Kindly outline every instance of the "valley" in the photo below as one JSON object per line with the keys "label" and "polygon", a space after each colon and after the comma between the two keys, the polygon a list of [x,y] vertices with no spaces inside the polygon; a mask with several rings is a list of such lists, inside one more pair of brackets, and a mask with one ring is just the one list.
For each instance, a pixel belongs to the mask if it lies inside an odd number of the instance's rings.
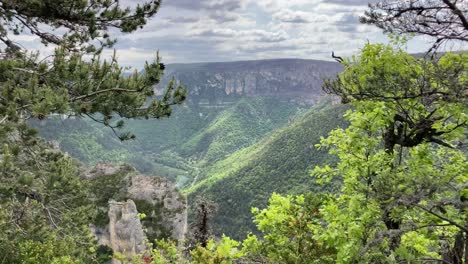
{"label": "valley", "polygon": [[293,264],[316,264],[435,263],[468,264],[468,52],[468,1],[448,0],[345,0],[288,1],[272,0],[173,0],[0,0],[0,264]]}
{"label": "valley", "polygon": [[166,178],[175,183],[187,196],[191,207],[198,196],[203,196],[217,203],[220,209],[215,218],[215,228],[217,235],[225,233],[233,237],[241,237],[255,229],[251,221],[250,207],[264,205],[273,192],[286,194],[301,193],[310,189],[312,178],[308,175],[312,167],[332,161],[328,154],[316,150],[314,145],[332,129],[344,126],[342,116],[344,108],[325,95],[321,89],[322,78],[333,76],[341,68],[337,63],[299,60],[272,60],[262,61],[183,65],[168,65],[163,84],[174,78],[187,85],[189,93],[187,102],[174,110],[170,118],[157,120],[126,120],[125,131],[130,131],[137,136],[134,140],[121,142],[110,130],[86,118],[65,118],[53,117],[46,120],[31,122],[47,140],[55,141],[63,150],[90,167],[100,163],[129,164],[142,173]]}

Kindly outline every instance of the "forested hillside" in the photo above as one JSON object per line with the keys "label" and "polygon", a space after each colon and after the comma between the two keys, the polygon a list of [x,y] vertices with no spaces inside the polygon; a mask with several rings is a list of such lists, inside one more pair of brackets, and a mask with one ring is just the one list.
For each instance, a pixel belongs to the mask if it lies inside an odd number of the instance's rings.
{"label": "forested hillside", "polygon": [[189,201],[195,201],[197,196],[205,196],[219,205],[219,209],[215,218],[216,234],[225,234],[235,238],[244,237],[248,232],[255,231],[255,227],[251,220],[252,216],[251,207],[264,207],[272,193],[291,194],[303,193],[307,191],[319,192],[328,190],[337,186],[332,185],[325,187],[316,185],[309,173],[316,165],[333,164],[337,161],[325,151],[320,151],[315,148],[323,135],[327,135],[333,129],[345,127],[346,123],[343,118],[346,107],[338,105],[334,106],[327,104],[323,106],[318,106],[313,108],[292,124],[278,131],[255,144],[235,152],[225,159],[212,163],[201,170],[201,174],[205,177],[187,190]]}
{"label": "forested hillside", "polygon": [[135,140],[121,142],[108,128],[100,126],[89,119],[62,119],[56,116],[46,120],[29,122],[47,139],[57,141],[61,148],[72,156],[89,165],[93,165],[99,162],[105,162],[126,163],[134,166],[141,172],[168,178],[178,183],[180,187],[191,184],[198,179],[200,168],[215,161],[223,159],[233,152],[253,144],[277,129],[288,124],[305,111],[306,107],[274,98],[241,98],[229,105],[222,108],[191,105],[181,106],[174,111],[173,118],[155,121],[137,120],[127,120],[128,126],[136,136]]}
{"label": "forested hillside", "polygon": [[133,120],[129,121],[137,138],[130,142],[120,142],[108,129],[100,127],[91,120],[53,118],[39,122],[33,122],[45,138],[57,141],[63,150],[86,164],[93,165],[99,162],[110,162],[133,165],[142,172],[168,178],[175,182],[189,194],[189,201],[194,202],[198,196],[203,196],[219,204],[219,211],[215,219],[217,234],[224,233],[234,237],[241,237],[254,230],[250,209],[254,206],[263,207],[273,192],[285,194],[295,194],[314,189],[313,179],[309,175],[312,168],[317,165],[331,163],[335,160],[325,152],[316,150],[315,144],[331,130],[346,125],[342,117],[345,107],[338,105],[331,105],[331,98],[325,98],[310,110],[295,103],[290,103],[268,98],[241,98],[223,109],[184,106],[176,110],[172,119],[162,120],[155,123]]}
{"label": "forested hillside", "polygon": [[[136,137],[130,141],[121,141],[108,126],[103,126],[86,117],[68,119],[65,115],[52,117],[42,120],[33,119],[29,121],[48,140],[56,141],[62,150],[86,164],[93,165],[100,162],[128,163],[144,173],[168,178],[182,188],[187,188],[204,178],[203,168],[259,141],[276,130],[292,123],[304,113],[310,106],[319,102],[324,96],[321,86],[324,78],[331,76],[342,69],[338,63],[312,60],[284,59],[280,60],[245,61],[239,62],[192,64],[169,64],[159,86],[155,88],[157,94],[175,78],[186,87],[189,95],[187,101],[182,105],[172,109],[171,118],[158,120],[132,119],[125,119],[125,126],[115,129],[117,134],[130,132]],[[113,120],[109,125],[119,123]]]}
{"label": "forested hillside", "polygon": [[[190,102],[175,109],[171,118],[156,121],[136,120],[127,120],[127,126],[136,136],[135,140],[122,142],[108,128],[100,126],[89,119],[64,119],[53,117],[46,120],[31,122],[46,139],[57,141],[61,149],[90,166],[100,162],[110,162],[133,165],[141,172],[168,178],[188,193],[192,208],[197,197],[204,196],[216,202],[220,207],[216,219],[216,229],[218,234],[226,233],[235,237],[241,237],[254,229],[251,219],[250,207],[255,206],[265,206],[269,196],[274,192],[285,193],[301,193],[309,189],[313,181],[309,174],[312,167],[333,160],[324,152],[317,151],[314,146],[320,138],[333,129],[345,125],[342,118],[343,107],[331,105],[331,98],[325,98],[321,92],[313,96],[318,100],[312,109],[301,100],[301,92],[291,85],[292,92],[287,99],[282,96],[284,92],[269,91],[269,96],[239,94],[234,97],[225,96],[225,102]],[[239,63],[259,70],[270,65],[275,65],[278,61]],[[196,65],[195,69],[219,69],[221,63],[202,67]],[[209,70],[206,79],[198,79],[198,83],[209,83],[211,76]],[[233,70],[234,63],[228,63],[226,67],[222,67],[228,73]],[[198,84],[188,83],[188,91],[195,90]],[[320,71],[307,73],[311,76],[325,74]],[[197,96],[202,101],[208,96],[202,94]],[[288,62],[303,65],[306,61]],[[194,66],[183,66],[189,69],[193,72]],[[214,87],[219,90],[224,93],[224,87]],[[244,68],[235,66],[235,71]],[[314,69],[315,61],[309,66]]]}

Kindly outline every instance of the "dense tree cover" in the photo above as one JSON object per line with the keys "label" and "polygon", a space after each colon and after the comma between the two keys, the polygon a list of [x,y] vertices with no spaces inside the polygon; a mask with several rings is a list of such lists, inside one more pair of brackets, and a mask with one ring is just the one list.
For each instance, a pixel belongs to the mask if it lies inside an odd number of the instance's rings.
{"label": "dense tree cover", "polygon": [[[399,47],[376,45],[365,45],[360,55],[345,62],[346,70],[335,81],[328,83],[328,88],[351,102],[355,108],[345,115],[351,124],[348,128],[335,130],[319,144],[319,148],[331,148],[330,152],[338,156],[340,160],[336,166],[317,167],[312,174],[321,182],[325,183],[336,178],[343,180],[341,191],[321,199],[316,212],[316,217],[306,221],[304,234],[308,243],[318,243],[314,250],[327,250],[314,256],[305,256],[300,261],[288,260],[288,250],[298,246],[297,241],[281,239],[282,231],[296,225],[294,204],[304,211],[307,207],[302,204],[304,198],[280,197],[274,196],[267,210],[257,213],[257,223],[266,233],[259,241],[261,250],[273,261],[279,257],[286,263],[313,263],[318,260],[322,263],[445,263],[465,263],[467,259],[467,198],[468,166],[466,160],[466,130],[467,114],[466,94],[467,78],[468,55],[447,54],[435,62],[430,62],[410,56]],[[285,219],[282,227],[264,229],[278,224],[278,219]],[[271,236],[279,237],[273,247],[269,247]]]}
{"label": "dense tree cover", "polygon": [[[159,98],[153,97],[153,85],[158,83],[163,73],[164,66],[156,55],[155,61],[145,65],[145,72],[140,74],[136,72],[126,77],[114,57],[105,62],[98,56],[103,49],[110,47],[115,43],[109,34],[111,27],[123,32],[131,32],[143,26],[148,18],[154,15],[159,7],[160,1],[141,2],[133,8],[122,7],[120,1],[72,1],[68,0],[58,1],[13,1],[0,1],[0,41],[3,43],[0,64],[0,178],[2,183],[0,191],[0,262],[5,263],[92,263],[96,261],[96,248],[89,227],[95,213],[89,198],[89,190],[86,183],[79,179],[78,166],[68,156],[52,149],[39,139],[34,131],[26,124],[26,120],[32,118],[43,119],[51,115],[60,114],[86,116],[112,129],[121,140],[132,138],[130,133],[118,133],[115,129],[122,128],[125,123],[121,120],[112,123],[114,117],[139,118],[158,118],[170,116],[172,105],[181,103],[185,96],[185,89],[174,82],[170,83],[164,95]],[[51,44],[56,48],[52,54],[31,53],[21,48],[21,44],[11,40],[11,35],[27,33],[39,38],[44,45]]]}
{"label": "dense tree cover", "polygon": [[216,161],[224,159],[238,150],[244,148],[253,144],[266,136],[276,129],[284,125],[299,112],[300,108],[292,103],[284,102],[278,99],[265,97],[267,98],[250,99],[246,98],[240,99],[233,105],[224,111],[218,114],[215,119],[202,130],[195,134],[180,147],[181,156],[196,157],[199,161],[200,165],[211,164]]}
{"label": "dense tree cover", "polygon": [[93,259],[94,241],[88,226],[90,220],[94,215],[93,207],[89,202],[87,185],[79,180],[77,176],[77,167],[69,156],[64,155],[57,150],[50,150],[36,137],[35,132],[26,127],[18,130],[12,135],[14,128],[2,127],[1,132],[2,150],[0,166],[1,183],[0,196],[0,258],[3,263],[80,263],[79,260],[90,264]]}
{"label": "dense tree cover", "polygon": [[[8,51],[16,51],[21,50],[21,46],[10,39],[11,34],[30,33],[40,38],[44,44],[55,44],[73,52],[95,52],[111,46],[116,42],[109,34],[109,29],[114,28],[124,32],[131,32],[145,25],[148,18],[156,14],[160,5],[161,0],[152,0],[145,2],[139,2],[134,9],[122,7],[121,1],[99,0],[95,1],[81,0],[43,0],[39,1],[31,0],[22,1],[10,0],[2,0],[0,8],[1,20],[0,39],[7,47]],[[55,32],[54,29],[61,29]]]}
{"label": "dense tree cover", "polygon": [[336,176],[342,177],[344,183],[340,194],[330,203],[324,206],[323,212],[329,225],[322,235],[325,239],[333,238],[332,246],[338,249],[337,260],[341,262],[380,263],[431,261],[462,263],[459,257],[463,250],[458,243],[458,236],[466,236],[466,184],[468,175],[466,157],[463,152],[467,121],[467,110],[466,97],[468,56],[448,53],[435,62],[411,57],[399,47],[378,45],[365,45],[360,55],[344,63],[347,70],[335,81],[328,84],[328,88],[353,104],[357,109],[346,114],[352,125],[348,129],[334,131],[328,138],[323,140],[321,147],[331,147],[331,152],[338,155],[341,161],[336,168],[324,167],[316,170],[316,174],[324,181]]}
{"label": "dense tree cover", "polygon": [[130,119],[125,121],[136,136],[135,140],[121,142],[113,136],[111,131],[89,119],[69,119],[61,120],[58,116],[39,121],[35,120],[28,122],[39,130],[39,134],[48,140],[54,140],[59,143],[61,149],[88,165],[93,166],[98,162],[128,163],[146,174],[169,178],[181,187],[188,187],[193,183],[195,178],[197,182],[210,175],[199,172],[216,161],[225,159],[238,150],[254,144],[302,114],[304,107],[296,104],[274,98],[265,98],[243,98],[221,108],[213,108],[191,105],[186,105],[174,109],[174,115],[170,118],[158,120],[138,120]]}
{"label": "dense tree cover", "polygon": [[335,184],[331,184],[326,188],[315,184],[312,178],[308,177],[309,171],[317,165],[334,164],[336,159],[324,150],[318,150],[313,146],[319,143],[321,135],[325,135],[334,129],[347,126],[342,116],[347,107],[338,105],[330,107],[328,101],[322,106],[318,105],[290,125],[265,138],[257,143],[232,154],[227,158],[211,164],[200,171],[200,182],[187,189],[190,203],[194,197],[202,195],[219,204],[219,211],[215,218],[215,231],[217,235],[225,234],[237,239],[245,236],[249,232],[257,230],[251,219],[251,207],[266,207],[269,198],[273,192],[284,194],[298,194],[308,190],[323,191],[330,188]]}
{"label": "dense tree cover", "polygon": [[[0,9],[2,23],[1,40],[6,46],[2,53],[0,82],[2,86],[0,105],[1,123],[15,123],[22,119],[33,117],[42,119],[52,113],[57,114],[86,115],[113,129],[120,128],[124,125],[123,121],[110,122],[114,115],[130,118],[158,118],[170,115],[171,111],[170,105],[181,103],[185,97],[185,91],[181,86],[171,82],[162,98],[154,98],[148,102],[147,98],[154,95],[153,86],[159,82],[164,68],[157,55],[154,62],[146,63],[144,73],[136,73],[123,78],[123,68],[119,66],[114,56],[110,61],[102,61],[99,55],[103,48],[111,46],[114,42],[108,32],[110,28],[116,28],[124,32],[131,32],[144,25],[147,18],[155,14],[159,7],[159,1],[151,1],[137,5],[134,9],[120,7],[120,1],[74,1],[64,0],[59,3],[52,1],[2,1]],[[43,59],[36,53],[29,53],[9,39],[9,35],[22,33],[24,31],[38,37],[46,44],[50,43],[58,45],[51,57]],[[47,26],[60,30],[48,32],[42,29]],[[121,139],[132,138],[131,134],[121,134]]]}
{"label": "dense tree cover", "polygon": [[[294,176],[310,167],[294,168],[308,159],[322,164],[312,172],[316,183],[340,186],[336,192],[293,196],[272,195],[267,209],[252,209],[258,232],[250,235],[241,243],[224,236],[219,241],[209,240],[191,250],[186,250],[172,242],[156,241],[153,249],[134,259],[134,263],[231,263],[235,261],[269,263],[468,263],[468,165],[466,154],[468,55],[448,53],[432,60],[415,58],[404,51],[398,39],[390,45],[368,44],[355,56],[342,62],[346,70],[335,79],[327,82],[324,88],[354,107],[344,115],[350,126],[333,130],[327,138],[310,138],[308,133],[334,129],[337,118],[318,111],[313,114],[325,117],[297,123],[314,125],[301,133],[294,133],[294,126],[272,136],[269,140],[280,144],[273,145],[260,143],[239,151],[207,168],[217,173],[188,189],[191,194],[217,192],[221,210],[228,210],[222,217],[245,215],[233,210],[240,201],[244,210],[269,195],[273,184],[288,192],[295,192],[289,186],[317,191],[319,187]],[[160,1],[153,1],[133,9],[120,9],[119,1],[64,1],[59,5],[54,1],[1,1],[2,25],[0,39],[6,46],[3,59],[0,63],[0,181],[0,247],[2,263],[96,263],[96,248],[88,227],[96,213],[89,202],[89,186],[78,178],[77,166],[68,156],[47,147],[23,121],[32,117],[40,119],[56,113],[86,116],[114,129],[123,127],[123,122],[110,122],[117,116],[129,118],[168,117],[171,105],[180,103],[185,97],[184,89],[172,82],[163,98],[147,99],[153,95],[151,86],[159,81],[164,66],[158,61],[147,65],[144,73],[124,77],[116,61],[102,62],[98,55],[102,47],[112,46],[113,41],[105,34],[110,26],[127,32],[145,24],[145,18],[155,14]],[[59,45],[51,59],[39,60],[38,54],[28,54],[7,37],[26,29],[46,42]],[[453,1],[443,1],[452,12],[446,13],[451,30],[461,30],[461,37],[465,32],[463,11]],[[336,165],[325,155],[310,156],[296,153],[300,145],[312,152],[310,144],[316,143],[322,153],[326,148],[339,159]],[[405,12],[393,17],[406,19],[395,24],[379,25],[399,32],[397,26],[421,22],[408,20]],[[40,23],[55,28],[65,28],[66,34],[59,36],[41,30]],[[412,15],[427,18],[431,7],[426,6]],[[378,19],[387,17],[374,14],[370,23],[379,23]],[[92,52],[92,59],[84,60],[85,52]],[[132,138],[131,134],[121,134],[120,139]],[[240,222],[248,227],[247,219],[241,217]]]}

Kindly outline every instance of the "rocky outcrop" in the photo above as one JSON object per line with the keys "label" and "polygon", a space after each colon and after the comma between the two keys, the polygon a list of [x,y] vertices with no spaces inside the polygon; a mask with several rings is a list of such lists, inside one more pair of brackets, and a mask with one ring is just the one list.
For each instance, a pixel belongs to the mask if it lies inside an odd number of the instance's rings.
{"label": "rocky outcrop", "polygon": [[[109,201],[109,210],[108,214],[109,218],[109,225],[108,229],[109,235],[108,246],[114,250],[112,251],[121,253],[129,260],[135,255],[141,253],[147,248],[146,245],[147,240],[142,225],[138,216],[138,212],[135,203],[131,200],[124,202]],[[112,264],[118,264],[122,263],[119,260],[113,259]]]}
{"label": "rocky outcrop", "polygon": [[96,165],[96,166],[88,170],[86,170],[83,176],[85,178],[92,179],[98,177],[109,176],[114,175],[121,172],[129,172],[134,170],[129,166],[127,165],[117,165],[105,162],[101,162],[97,164]]}
{"label": "rocky outcrop", "polygon": [[165,239],[184,240],[187,230],[187,198],[179,192],[173,183],[164,178],[140,175],[128,166],[116,166],[106,163],[101,163],[94,168],[84,173],[83,177],[89,180],[92,186],[99,212],[98,216],[92,228],[100,245],[108,246],[115,252],[123,253],[127,258],[144,250],[146,242],[152,242],[156,239]]}
{"label": "rocky outcrop", "polygon": [[312,60],[288,59],[278,59],[274,60],[245,61],[235,62],[213,63],[181,64],[168,65],[163,80],[156,90],[158,94],[162,93],[166,84],[173,78],[179,80],[188,88],[189,94],[188,98],[189,102],[201,105],[223,104],[241,96],[255,97],[260,96],[266,96],[277,97],[285,100],[298,102],[306,104],[313,104],[325,95],[322,89],[323,79],[333,77],[342,70],[342,66],[336,62]]}
{"label": "rocky outcrop", "polygon": [[186,197],[181,194],[177,189],[174,184],[166,179],[157,177],[151,177],[140,175],[134,175],[129,178],[129,185],[127,190],[130,198],[131,198],[137,201],[144,201],[150,204],[152,209],[147,217],[156,220],[151,222],[143,220],[150,233],[154,233],[158,236],[165,236],[170,235],[170,237],[176,240],[184,240],[187,229],[187,202]]}

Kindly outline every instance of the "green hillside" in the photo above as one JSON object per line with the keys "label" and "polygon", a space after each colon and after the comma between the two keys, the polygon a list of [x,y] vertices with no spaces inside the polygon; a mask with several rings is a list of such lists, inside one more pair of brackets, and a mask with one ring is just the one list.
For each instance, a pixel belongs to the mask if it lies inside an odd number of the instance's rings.
{"label": "green hillside", "polygon": [[342,106],[332,106],[324,107],[318,106],[309,111],[304,117],[260,142],[238,151],[226,158],[204,168],[201,173],[207,177],[186,190],[189,196],[189,201],[194,201],[197,196],[202,195],[219,204],[219,210],[215,219],[215,224],[218,235],[222,232],[232,237],[241,237],[250,231],[254,231],[250,211],[252,207],[264,207],[273,192],[285,194],[294,193],[300,193],[314,188],[313,179],[309,176],[309,172],[315,165],[330,164],[335,161],[324,151],[319,151],[313,146],[319,142],[320,137],[328,134],[332,129],[345,126],[342,115],[346,109]]}
{"label": "green hillside", "polygon": [[117,137],[111,135],[109,131],[96,123],[85,119],[61,119],[57,117],[53,117],[49,119],[41,121],[31,121],[31,124],[39,130],[41,136],[49,140],[54,140],[58,142],[62,150],[68,153],[73,157],[87,164],[93,165],[100,161],[108,161],[118,163],[126,162],[130,158],[132,154],[126,146],[128,144],[120,142]]}
{"label": "green hillside", "polygon": [[203,195],[219,204],[219,211],[215,221],[216,229],[237,238],[254,229],[250,212],[251,206],[263,207],[273,192],[284,193],[301,193],[313,186],[309,171],[314,166],[330,162],[330,157],[324,152],[317,151],[313,146],[331,130],[344,124],[342,117],[344,110],[343,106],[331,106],[329,100],[323,100],[305,113],[305,107],[271,98],[242,98],[232,104],[221,107],[184,106],[177,109],[171,118],[153,121],[129,120],[126,129],[131,131],[138,137],[132,141],[121,142],[107,129],[87,119],[68,119],[62,120],[58,117],[39,122],[32,122],[45,139],[58,141],[62,150],[86,164],[93,165],[102,161],[123,164],[130,164],[145,174],[165,177],[177,183],[189,196],[189,201],[194,201],[197,196]]}
{"label": "green hillside", "polygon": [[125,129],[137,135],[135,140],[120,142],[110,130],[88,119],[62,119],[55,117],[41,121],[31,121],[31,124],[37,128],[42,136],[48,140],[56,140],[64,151],[86,164],[93,165],[99,162],[127,163],[135,167],[140,171],[146,174],[169,178],[180,186],[189,185],[203,178],[199,172],[206,166],[218,160],[224,159],[232,153],[255,143],[278,128],[282,127],[305,110],[302,106],[267,97],[262,99],[248,98],[243,98],[233,103],[220,106],[209,106],[185,105],[177,108],[169,119],[153,120],[128,120]]}
{"label": "green hillside", "polygon": [[227,109],[218,114],[216,118],[206,127],[198,132],[180,147],[180,153],[185,156],[196,156],[202,165],[211,163],[228,157],[228,155],[240,149],[251,145],[275,129],[284,125],[302,110],[298,106],[270,98],[258,99],[247,99],[243,98]]}

